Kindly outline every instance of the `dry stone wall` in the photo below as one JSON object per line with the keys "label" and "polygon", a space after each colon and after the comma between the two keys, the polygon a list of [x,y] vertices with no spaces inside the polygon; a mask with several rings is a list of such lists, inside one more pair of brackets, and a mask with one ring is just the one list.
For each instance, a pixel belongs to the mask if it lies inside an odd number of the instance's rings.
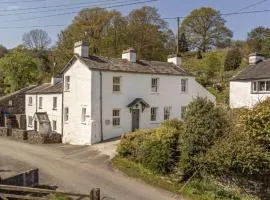
{"label": "dry stone wall", "polygon": [[12,134],[11,134],[13,139],[20,141],[24,141],[28,139],[27,135],[28,137],[28,135],[27,131],[20,129],[12,129]]}

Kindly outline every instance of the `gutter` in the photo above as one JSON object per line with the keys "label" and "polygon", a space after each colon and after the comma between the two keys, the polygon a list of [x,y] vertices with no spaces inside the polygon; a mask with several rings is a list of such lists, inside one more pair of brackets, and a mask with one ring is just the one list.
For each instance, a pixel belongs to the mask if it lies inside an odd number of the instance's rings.
{"label": "gutter", "polygon": [[103,107],[102,103],[103,99],[102,92],[103,92],[102,85],[103,79],[102,75],[102,71],[98,71],[100,72],[100,128],[101,134],[100,132],[101,138],[101,143],[104,139],[103,136],[103,122],[102,124],[103,120]]}

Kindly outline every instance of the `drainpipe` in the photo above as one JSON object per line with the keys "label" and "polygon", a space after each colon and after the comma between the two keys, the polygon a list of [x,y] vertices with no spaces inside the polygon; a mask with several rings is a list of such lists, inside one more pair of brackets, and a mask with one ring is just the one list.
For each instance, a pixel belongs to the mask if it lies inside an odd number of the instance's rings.
{"label": "drainpipe", "polygon": [[103,83],[102,78],[103,78],[102,75],[102,71],[100,71],[100,128],[101,134],[100,132],[101,137],[101,141],[103,141],[103,122],[102,124],[103,120],[103,108],[102,103],[103,99],[102,92],[103,92],[102,87],[102,81]]}
{"label": "drainpipe", "polygon": [[63,137],[64,122],[64,116],[63,118],[64,114],[63,111],[64,113],[64,90],[62,93],[62,104],[61,119],[61,133]]}

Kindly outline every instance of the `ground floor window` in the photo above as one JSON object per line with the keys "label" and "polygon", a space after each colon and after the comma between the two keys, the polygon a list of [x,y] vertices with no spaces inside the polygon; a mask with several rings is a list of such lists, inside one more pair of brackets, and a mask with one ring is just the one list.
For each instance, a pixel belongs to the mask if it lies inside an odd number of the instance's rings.
{"label": "ground floor window", "polygon": [[55,131],[57,130],[57,122],[58,121],[54,120],[52,122],[52,130]]}
{"label": "ground floor window", "polygon": [[260,92],[258,93],[270,92],[270,80],[264,80],[260,81],[253,81],[252,84],[252,92]]}
{"label": "ground floor window", "polygon": [[184,119],[186,114],[187,108],[187,106],[182,106],[181,109],[181,119]]}
{"label": "ground floor window", "polygon": [[171,107],[170,106],[168,107],[164,107],[164,120],[169,120],[170,119],[171,111]]}
{"label": "ground floor window", "polygon": [[67,107],[65,107],[64,112],[64,121],[66,121],[66,123],[69,119],[69,108]]}
{"label": "ground floor window", "polygon": [[33,126],[33,117],[32,116],[28,116],[28,126],[31,127]]}
{"label": "ground floor window", "polygon": [[86,108],[82,108],[81,118],[81,122],[84,123],[86,120]]}
{"label": "ground floor window", "polygon": [[150,119],[151,117],[151,121],[157,121],[157,119],[158,107],[152,107],[150,111],[151,113],[150,112],[151,116]]}
{"label": "ground floor window", "polygon": [[113,109],[112,114],[112,123],[114,127],[120,126],[120,109]]}

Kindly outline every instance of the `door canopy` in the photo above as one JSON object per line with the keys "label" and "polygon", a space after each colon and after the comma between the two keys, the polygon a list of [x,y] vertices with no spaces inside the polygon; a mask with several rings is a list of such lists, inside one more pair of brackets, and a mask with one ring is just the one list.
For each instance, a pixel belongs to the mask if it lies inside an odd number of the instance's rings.
{"label": "door canopy", "polygon": [[149,108],[150,106],[148,103],[141,98],[137,98],[135,99],[131,102],[131,103],[127,105],[128,109],[129,107],[131,111],[133,109],[138,109],[141,104],[142,112],[146,109],[144,108]]}

